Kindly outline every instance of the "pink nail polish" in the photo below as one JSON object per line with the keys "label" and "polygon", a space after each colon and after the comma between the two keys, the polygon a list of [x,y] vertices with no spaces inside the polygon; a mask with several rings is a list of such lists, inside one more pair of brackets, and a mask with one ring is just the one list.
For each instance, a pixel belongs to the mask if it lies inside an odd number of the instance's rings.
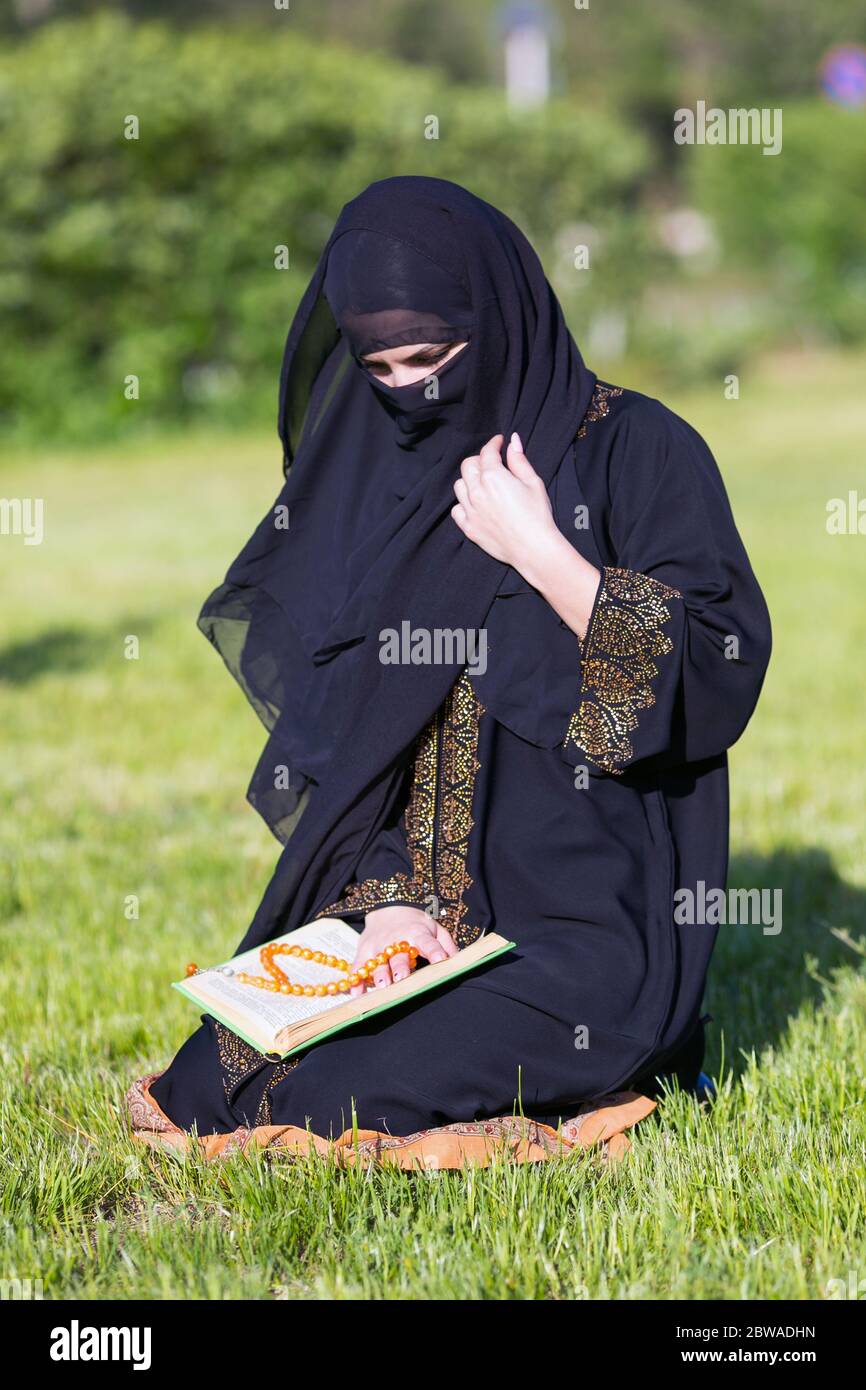
{"label": "pink nail polish", "polygon": [[513,432],[511,443],[521,452],[523,452],[523,446],[521,438],[517,432]]}

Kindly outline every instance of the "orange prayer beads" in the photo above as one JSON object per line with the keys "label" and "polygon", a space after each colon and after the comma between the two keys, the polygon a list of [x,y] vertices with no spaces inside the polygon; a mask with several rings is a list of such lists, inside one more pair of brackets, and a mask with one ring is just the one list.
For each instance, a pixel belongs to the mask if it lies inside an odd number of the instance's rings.
{"label": "orange prayer beads", "polygon": [[[389,946],[353,971],[345,960],[305,947],[278,942],[268,943],[260,949],[261,966],[271,978],[254,976],[240,971],[236,977],[239,981],[270,992],[309,997],[325,997],[347,992],[371,977],[376,969],[384,965],[393,957],[400,954],[409,955],[410,969],[415,968],[419,952],[417,948],[404,941]],[[346,978],[326,984],[304,985],[291,981],[275,960],[277,955],[288,955],[340,971]]]}

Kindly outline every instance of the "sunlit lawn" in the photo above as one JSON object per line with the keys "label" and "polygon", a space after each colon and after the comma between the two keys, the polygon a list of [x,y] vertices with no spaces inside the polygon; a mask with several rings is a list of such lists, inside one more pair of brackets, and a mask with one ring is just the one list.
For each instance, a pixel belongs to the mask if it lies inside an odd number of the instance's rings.
{"label": "sunlit lawn", "polygon": [[[279,455],[272,439],[199,436],[64,455],[56,450],[9,460],[0,473],[0,496],[43,496],[47,531],[41,547],[0,536],[3,575],[0,914],[2,918],[2,1277],[42,1279],[45,1297],[555,1297],[825,1298],[829,1281],[866,1273],[866,985],[863,964],[866,894],[863,676],[866,647],[866,537],[827,535],[826,500],[866,491],[864,361],[789,359],[742,378],[740,401],[725,401],[721,387],[668,401],[705,433],[719,460],[775,622],[775,654],[758,715],[733,756],[733,883],[784,889],[784,930],[772,937],[750,926],[723,929],[709,992],[711,1068],[720,1080],[720,1100],[708,1113],[676,1095],[640,1131],[628,1161],[612,1170],[586,1160],[473,1174],[344,1174],[319,1166],[235,1162],[217,1170],[137,1151],[125,1132],[122,1095],[131,1078],[163,1065],[197,1021],[193,1009],[167,987],[190,959],[215,960],[233,949],[251,915],[279,849],[243,798],[264,733],[195,625],[196,611],[278,489]],[[125,658],[128,637],[138,637],[139,659]]]}

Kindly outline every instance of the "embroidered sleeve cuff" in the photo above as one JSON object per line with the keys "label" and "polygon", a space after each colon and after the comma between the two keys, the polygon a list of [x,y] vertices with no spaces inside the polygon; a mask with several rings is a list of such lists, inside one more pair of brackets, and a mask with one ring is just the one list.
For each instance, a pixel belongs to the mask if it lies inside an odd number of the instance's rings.
{"label": "embroidered sleeve cuff", "polygon": [[659,675],[658,658],[667,658],[675,645],[663,628],[673,619],[670,604],[683,598],[677,590],[636,571],[609,567],[604,569],[581,653],[581,686],[577,709],[571,718],[563,745],[569,756],[584,757],[609,774],[620,775],[623,767],[637,756],[630,735],[639,728],[641,713],[656,704],[655,684]]}
{"label": "embroidered sleeve cuff", "polygon": [[351,885],[340,899],[322,910],[317,916],[337,916],[347,913],[368,913],[385,906],[411,906],[426,910],[431,896],[429,890],[402,873],[398,873],[387,879],[372,879]]}

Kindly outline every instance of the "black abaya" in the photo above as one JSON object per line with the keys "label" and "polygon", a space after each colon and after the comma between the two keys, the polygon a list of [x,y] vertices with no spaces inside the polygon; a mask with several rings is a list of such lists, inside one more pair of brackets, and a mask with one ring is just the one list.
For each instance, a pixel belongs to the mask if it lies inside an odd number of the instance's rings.
{"label": "black abaya", "polygon": [[[447,298],[464,334],[464,396],[413,420],[398,415],[354,361],[332,391],[341,347],[325,346],[326,366],[313,387],[314,434],[293,493],[291,476],[281,498],[298,501],[301,535],[279,539],[265,522],[205,610],[204,624],[273,731],[252,792],[279,832],[288,833],[307,789],[313,792],[243,944],[246,948],[323,914],[342,915],[359,927],[373,907],[406,902],[433,912],[461,946],[492,929],[517,942],[515,951],[449,986],[322,1042],[299,1057],[273,1065],[209,1018],[150,1089],[174,1122],[205,1134],[268,1121],[337,1134],[352,1122],[393,1133],[509,1113],[517,1101],[528,1116],[552,1122],[613,1089],[698,1064],[699,1009],[716,927],[674,923],[675,891],[725,885],[727,852],[727,749],[743,731],[757,699],[770,649],[767,612],[733,522],[718,471],[702,439],[657,401],[593,382],[561,325],[515,228],[518,289],[499,283],[500,302],[518,296],[524,342],[544,327],[548,384],[540,380],[538,360],[510,375],[511,406],[500,389],[478,393],[486,355],[475,260],[460,271],[460,237],[449,240],[440,269],[467,282]],[[516,428],[522,412],[534,412],[524,436],[528,456],[547,483],[558,526],[603,577],[583,644],[527,583],[460,537],[444,503],[461,458],[495,432]],[[490,660],[485,673],[439,667],[390,667],[378,662],[374,637],[405,617],[416,627],[486,627]],[[303,603],[319,571],[317,526],[329,499],[338,537],[349,537],[346,567]],[[328,467],[353,402],[384,452],[357,449],[341,475]],[[452,206],[438,181],[396,179],[390,215],[377,196],[356,200],[354,222],[401,225],[401,185],[437,185],[430,197]],[[295,805],[270,797],[267,774],[277,759],[296,771]],[[451,210],[465,236],[470,196],[458,190]],[[227,651],[226,618],[245,633],[246,644]],[[299,311],[309,324],[320,287]],[[356,234],[346,213],[334,236]],[[370,304],[392,307],[381,285]],[[381,483],[374,497],[363,469]]]}

